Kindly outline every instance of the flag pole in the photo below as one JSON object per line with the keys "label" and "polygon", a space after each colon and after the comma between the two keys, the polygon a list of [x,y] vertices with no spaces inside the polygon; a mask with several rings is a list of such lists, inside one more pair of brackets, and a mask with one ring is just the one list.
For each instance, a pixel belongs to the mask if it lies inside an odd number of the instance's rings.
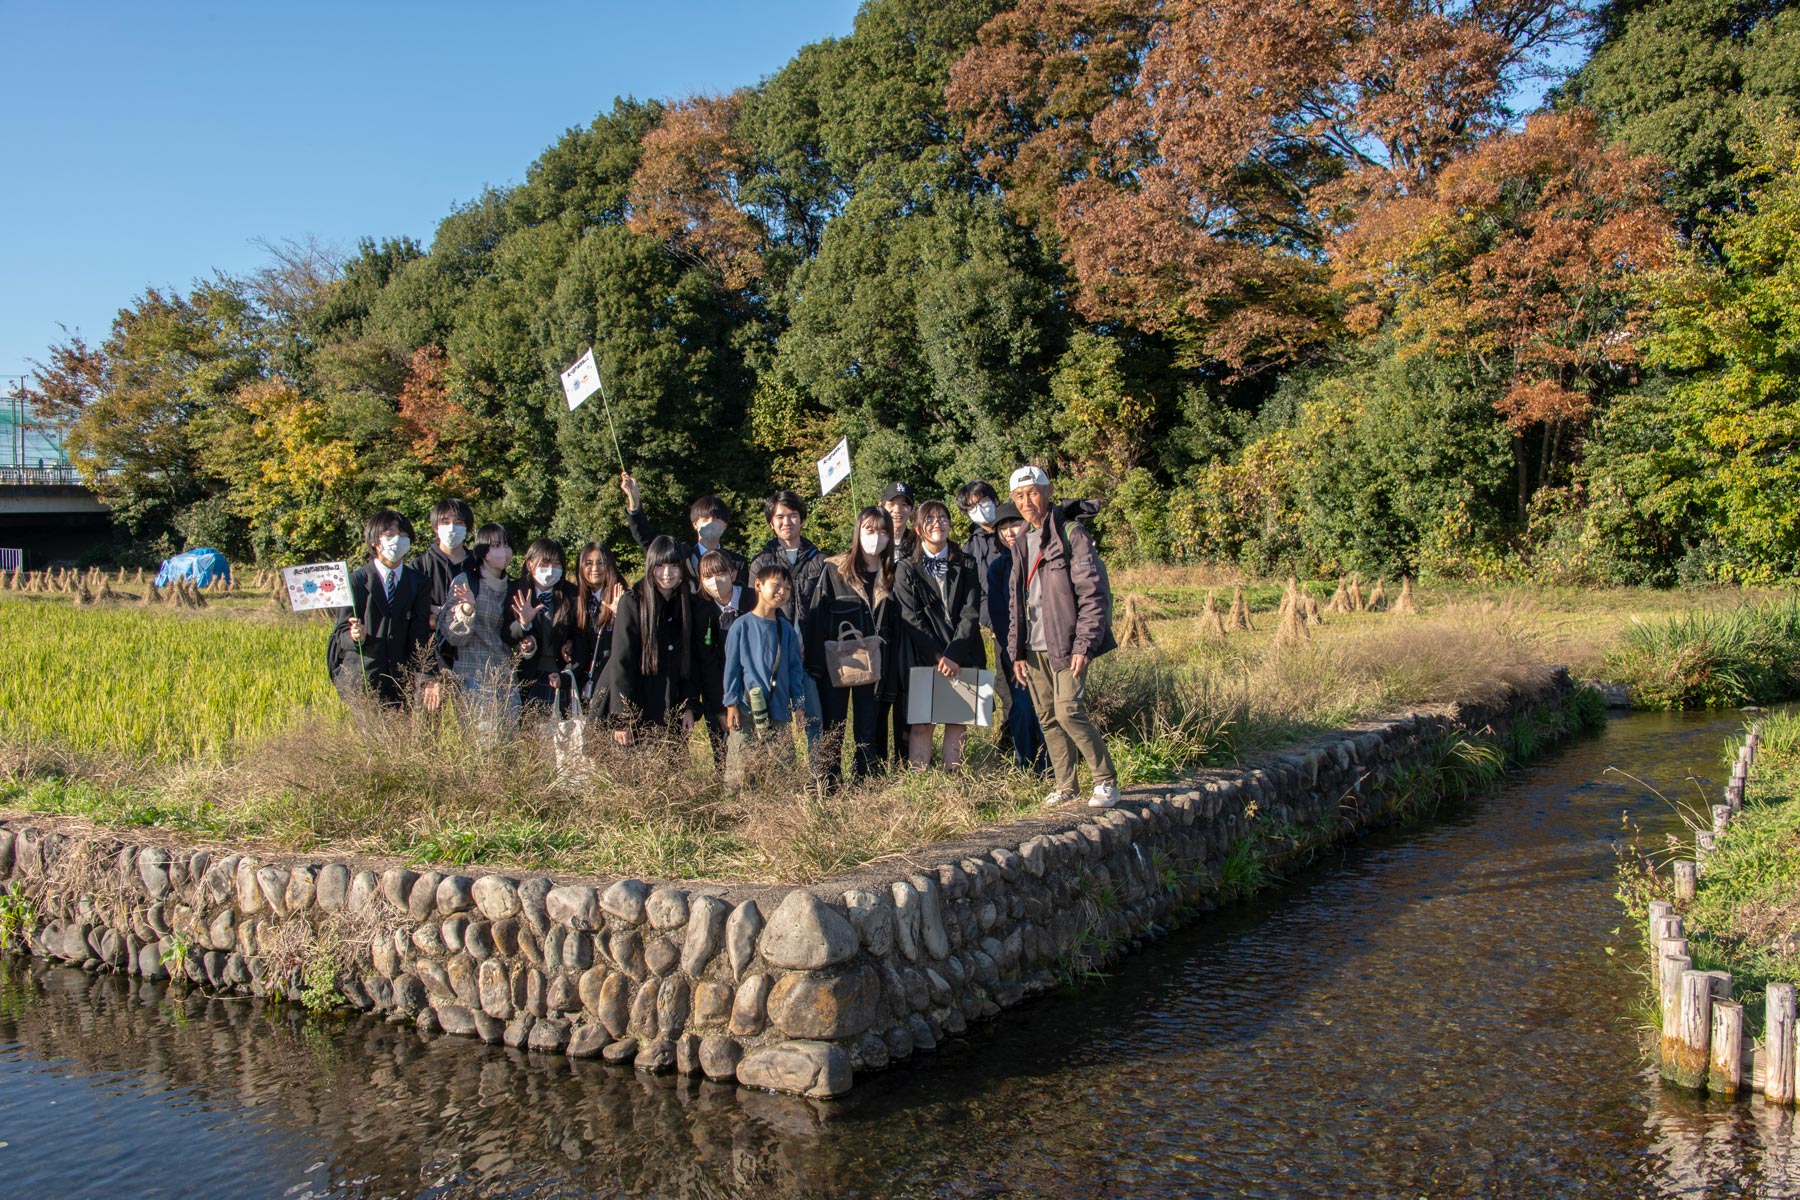
{"label": "flag pole", "polygon": [[595,363],[595,375],[606,413],[610,433],[615,449],[615,455],[619,463],[622,474],[627,473],[620,447],[609,399],[604,384],[604,378],[596,356]]}

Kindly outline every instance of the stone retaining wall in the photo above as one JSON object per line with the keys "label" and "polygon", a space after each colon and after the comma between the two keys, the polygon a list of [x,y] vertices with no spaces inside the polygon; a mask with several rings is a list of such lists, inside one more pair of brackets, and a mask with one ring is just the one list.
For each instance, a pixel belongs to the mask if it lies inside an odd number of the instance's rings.
{"label": "stone retaining wall", "polygon": [[1563,673],[1543,692],[1494,709],[1450,705],[1359,725],[1240,769],[1206,771],[1177,788],[1134,792],[1114,811],[1059,811],[874,864],[809,888],[451,873],[383,863],[186,846],[155,830],[114,831],[25,813],[0,817],[0,881],[28,902],[27,941],[32,953],[98,970],[187,979],[210,990],[346,1005],[423,1027],[528,1049],[680,1071],[820,1098],[845,1092],[857,1071],[881,1070],[1127,950],[1134,943],[1213,907],[1243,885],[1246,863],[1272,868],[1381,820],[1420,791],[1458,738],[1503,736],[1512,722],[1549,715],[1554,730],[1573,693]]}

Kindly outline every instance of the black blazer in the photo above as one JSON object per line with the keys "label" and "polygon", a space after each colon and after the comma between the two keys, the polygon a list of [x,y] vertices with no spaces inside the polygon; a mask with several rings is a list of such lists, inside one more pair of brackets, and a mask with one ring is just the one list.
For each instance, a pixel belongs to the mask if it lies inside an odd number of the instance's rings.
{"label": "black blazer", "polygon": [[933,666],[944,656],[963,667],[980,668],[987,666],[986,650],[981,633],[979,608],[980,592],[972,563],[959,550],[949,551],[943,595],[929,572],[915,559],[904,560],[896,570],[894,592],[899,601],[901,632],[910,649],[911,665]]}
{"label": "black blazer", "polygon": [[594,619],[600,593],[595,593],[589,596],[590,609],[587,620],[576,627],[575,634],[574,665],[579,686],[586,701],[591,702],[591,697],[610,657],[614,631],[612,622],[599,627]]}
{"label": "black blazer", "polygon": [[[622,595],[615,610],[611,655],[592,700],[596,710],[602,717],[633,719],[653,726],[674,719],[699,696],[697,673],[697,625],[692,596],[683,591],[662,607],[663,616],[660,631],[644,631],[635,587]],[[645,677],[640,668],[643,638],[647,635],[662,637],[657,673]],[[683,673],[681,638],[684,624],[688,639],[687,672]]]}
{"label": "black blazer", "polygon": [[[412,567],[401,566],[391,603],[388,598],[375,563],[371,561],[350,574],[353,605],[337,621],[327,648],[327,668],[334,679],[340,670],[360,667],[371,684],[379,675],[395,679],[412,667],[433,633],[431,607],[424,576]],[[362,620],[366,635],[360,647],[349,636],[348,622],[352,616]],[[436,664],[425,659],[420,668],[430,674]]]}
{"label": "black blazer", "polygon": [[[724,645],[729,626],[721,626],[721,608],[707,595],[703,593],[694,596],[692,609],[698,640],[695,651],[694,670],[702,710],[707,716],[718,717],[724,713],[723,692],[726,657]],[[737,599],[736,620],[755,606],[755,593],[748,588],[740,588]]]}
{"label": "black blazer", "polygon": [[[576,632],[574,610],[579,600],[575,587],[566,580],[560,580],[551,590],[556,602],[548,609],[541,608],[530,627],[522,627],[510,610],[514,597],[521,594],[534,597],[539,590],[533,580],[521,579],[512,583],[507,596],[507,618],[503,630],[503,640],[517,646],[528,636],[535,640],[532,654],[519,659],[518,676],[522,685],[533,684],[574,665]],[[570,657],[566,661],[561,652],[564,645],[569,645]]]}

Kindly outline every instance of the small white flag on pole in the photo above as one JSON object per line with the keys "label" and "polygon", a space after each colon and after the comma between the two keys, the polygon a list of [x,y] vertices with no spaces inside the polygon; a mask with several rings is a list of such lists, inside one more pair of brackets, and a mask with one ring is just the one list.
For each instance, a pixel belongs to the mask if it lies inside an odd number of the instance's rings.
{"label": "small white flag on pole", "polygon": [[827,495],[851,473],[851,461],[847,437],[845,437],[823,458],[817,464],[821,490],[821,496]]}
{"label": "small white flag on pole", "polygon": [[575,363],[561,373],[561,382],[570,411],[575,409],[591,395],[600,389],[600,377],[591,347],[590,347]]}

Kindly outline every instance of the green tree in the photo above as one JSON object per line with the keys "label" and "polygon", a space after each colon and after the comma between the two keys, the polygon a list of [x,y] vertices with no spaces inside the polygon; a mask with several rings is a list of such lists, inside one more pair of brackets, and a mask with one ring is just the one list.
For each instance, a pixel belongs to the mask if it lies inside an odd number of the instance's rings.
{"label": "green tree", "polygon": [[1704,233],[1718,214],[1737,208],[1742,200],[1743,133],[1757,113],[1793,109],[1800,100],[1800,14],[1780,0],[1629,0],[1607,6],[1599,15],[1601,39],[1593,55],[1563,90],[1563,101],[1584,104],[1601,116],[1605,133],[1622,139],[1634,152],[1654,154],[1671,165],[1666,200],[1690,232]]}
{"label": "green tree", "polygon": [[1665,571],[1673,554],[1709,538],[1718,542],[1715,576],[1765,583],[1800,572],[1800,360],[1800,143],[1790,122],[1767,133],[1750,168],[1766,182],[1750,191],[1748,211],[1727,216],[1718,227],[1719,262],[1709,263],[1697,252],[1658,279],[1654,290],[1662,320],[1646,351],[1648,362],[1671,373],[1667,384],[1622,397],[1596,439],[1588,466],[1588,491],[1596,495],[1617,495],[1644,545],[1660,550]]}
{"label": "green tree", "polygon": [[196,283],[188,293],[150,289],[115,317],[107,340],[95,351],[76,340],[53,351],[49,365],[39,365],[26,396],[36,409],[63,427],[65,447],[87,485],[109,504],[119,522],[141,543],[177,539],[181,514],[217,491],[224,481],[207,466],[203,449],[210,424],[238,387],[263,376],[268,359],[267,322],[240,282],[222,276]]}

